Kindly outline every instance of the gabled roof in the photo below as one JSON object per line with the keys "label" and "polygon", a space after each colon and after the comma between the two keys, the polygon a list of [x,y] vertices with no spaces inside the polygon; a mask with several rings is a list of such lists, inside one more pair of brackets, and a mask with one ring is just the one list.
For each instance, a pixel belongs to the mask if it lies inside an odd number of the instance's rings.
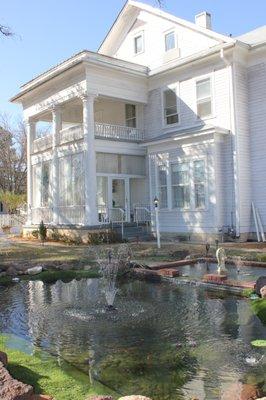
{"label": "gabled roof", "polygon": [[175,16],[160,9],[134,0],[128,0],[120,12],[117,18],[107,34],[105,38],[99,47],[98,52],[104,54],[108,54],[107,48],[111,46],[112,43],[116,43],[120,36],[121,36],[121,32],[125,29],[125,24],[129,29],[128,22],[132,20],[137,17],[139,11],[146,11],[152,14],[168,20],[183,26],[191,29],[216,40],[222,43],[232,43],[236,41],[228,36],[220,34],[208,29],[200,27],[194,23],[188,21]]}
{"label": "gabled roof", "polygon": [[255,46],[259,44],[264,43],[266,42],[266,25],[265,25],[239,36],[236,39],[245,43],[252,46]]}

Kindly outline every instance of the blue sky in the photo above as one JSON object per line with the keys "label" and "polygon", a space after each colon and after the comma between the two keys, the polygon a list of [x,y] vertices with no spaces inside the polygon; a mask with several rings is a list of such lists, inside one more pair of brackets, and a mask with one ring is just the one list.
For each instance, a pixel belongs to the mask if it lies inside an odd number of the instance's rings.
{"label": "blue sky", "polygon": [[[10,104],[8,100],[13,95],[17,93],[21,84],[26,82],[36,75],[83,49],[96,50],[119,12],[124,4],[124,0],[103,0],[99,1],[79,0],[1,0],[0,9],[0,22],[10,26],[17,35],[13,38],[0,37],[0,50],[1,54],[0,71],[0,112],[6,112],[17,116],[21,111],[19,106]],[[193,21],[195,14],[205,10],[212,13],[213,23],[213,29],[221,33],[238,35],[253,29],[266,23],[266,0],[254,0],[250,1],[244,0],[164,0],[164,10],[172,13],[182,18]],[[145,0],[144,2],[154,5],[156,0]]]}

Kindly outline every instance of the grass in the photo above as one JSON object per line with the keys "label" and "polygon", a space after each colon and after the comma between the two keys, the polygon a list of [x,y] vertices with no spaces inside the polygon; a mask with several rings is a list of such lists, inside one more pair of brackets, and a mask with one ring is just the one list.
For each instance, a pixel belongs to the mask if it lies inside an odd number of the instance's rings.
{"label": "grass", "polygon": [[89,394],[102,394],[117,395],[109,389],[99,383],[91,385],[88,376],[65,362],[59,368],[56,358],[39,351],[34,351],[33,355],[25,353],[19,350],[8,347],[8,338],[3,335],[0,336],[1,344],[1,350],[7,352],[9,361],[8,365],[8,369],[13,377],[29,385],[33,386],[36,394],[48,394],[54,397],[55,400],[85,400]]}
{"label": "grass", "polygon": [[258,299],[252,301],[252,307],[254,312],[260,319],[265,326],[266,324],[266,299]]}

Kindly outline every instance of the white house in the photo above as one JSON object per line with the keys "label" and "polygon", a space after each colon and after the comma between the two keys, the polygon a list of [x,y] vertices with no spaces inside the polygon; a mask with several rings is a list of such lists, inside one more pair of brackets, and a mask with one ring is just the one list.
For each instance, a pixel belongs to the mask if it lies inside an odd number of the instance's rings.
{"label": "white house", "polygon": [[[28,229],[33,229],[41,220],[55,227],[67,226],[70,230],[82,225],[87,228],[105,223],[148,219],[156,195],[159,199],[160,228],[163,233],[175,236],[186,233],[193,237],[205,238],[228,232],[244,240],[255,230],[251,210],[252,200],[258,208],[263,223],[266,224],[266,187],[265,183],[266,155],[265,127],[266,121],[266,26],[236,38],[218,34],[211,29],[211,14],[204,12],[195,17],[194,24],[142,3],[129,0],[121,11],[97,52],[82,51],[23,85],[20,91],[11,101],[22,104],[28,137]],[[51,133],[38,138],[36,127],[40,121],[52,122]]]}

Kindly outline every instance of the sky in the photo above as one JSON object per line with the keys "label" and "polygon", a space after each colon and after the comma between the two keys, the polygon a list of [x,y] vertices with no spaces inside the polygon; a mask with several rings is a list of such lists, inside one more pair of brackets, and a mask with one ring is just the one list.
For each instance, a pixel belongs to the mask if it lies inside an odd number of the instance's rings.
{"label": "sky", "polygon": [[[21,113],[20,106],[9,103],[9,98],[19,91],[19,86],[65,59],[82,50],[86,49],[96,51],[125,2],[125,0],[38,0],[0,0],[0,23],[9,26],[16,35],[11,38],[0,37],[0,113],[7,113],[17,119]],[[212,15],[213,29],[217,32],[236,36],[266,24],[266,0],[164,0],[163,10],[193,22],[196,14],[202,11],[209,11]],[[156,0],[142,0],[150,5],[156,5]]]}

